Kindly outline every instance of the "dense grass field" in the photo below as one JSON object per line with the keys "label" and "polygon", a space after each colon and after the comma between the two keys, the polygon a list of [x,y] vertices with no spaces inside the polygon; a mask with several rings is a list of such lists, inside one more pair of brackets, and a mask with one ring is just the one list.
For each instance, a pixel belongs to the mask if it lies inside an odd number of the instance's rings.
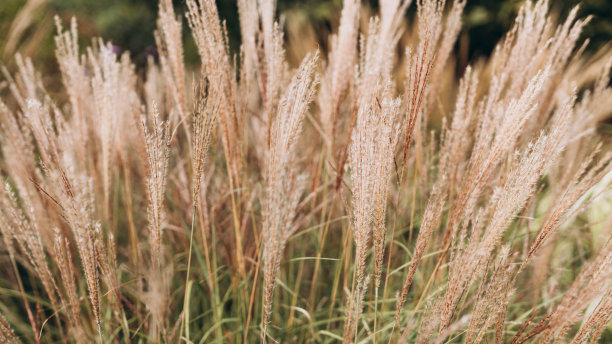
{"label": "dense grass field", "polygon": [[[155,34],[156,47],[142,64],[103,37],[86,43],[78,37],[82,23],[55,18],[57,75],[43,75],[28,56],[12,55],[0,79],[0,265],[0,343],[610,343],[612,339],[612,154],[603,123],[612,115],[612,46],[605,42],[592,49],[584,34],[591,18],[578,16],[579,7],[560,17],[547,1],[523,1],[512,26],[488,57],[459,58],[466,0],[381,0],[376,10],[358,0],[346,0],[322,46],[313,31],[297,29],[296,17],[276,16],[276,0],[237,0],[241,42],[231,42],[214,0],[186,0],[181,14],[169,0],[160,0]],[[184,29],[192,35],[199,64],[195,67],[185,63]]]}

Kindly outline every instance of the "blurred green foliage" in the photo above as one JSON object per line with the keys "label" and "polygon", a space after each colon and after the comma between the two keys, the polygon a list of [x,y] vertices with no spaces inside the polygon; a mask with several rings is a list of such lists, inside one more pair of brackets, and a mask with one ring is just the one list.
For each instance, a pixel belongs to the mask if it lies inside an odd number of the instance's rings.
{"label": "blurred green foliage", "polygon": [[[497,41],[508,29],[512,24],[520,6],[525,1],[513,0],[498,1],[490,0],[468,0],[466,8],[464,20],[470,39],[470,57],[474,54],[489,54]],[[612,40],[612,1],[606,0],[564,0],[562,1],[550,1],[553,11],[557,13],[563,18],[567,15],[572,8],[580,4],[579,17],[594,16],[592,21],[585,30],[583,36],[591,39],[590,49],[593,50]]]}
{"label": "blurred green foliage", "polygon": [[[29,16],[30,22],[27,29],[21,34],[14,50],[33,57],[37,65],[42,66],[43,71],[51,71],[55,69],[53,36],[55,32],[53,17],[58,14],[66,27],[72,16],[77,17],[82,44],[89,44],[92,38],[98,36],[110,41],[121,50],[129,50],[137,65],[143,65],[148,55],[155,53],[153,32],[156,24],[157,0],[37,0],[43,4]],[[468,43],[468,57],[488,55],[498,41],[511,25],[518,9],[523,0],[468,0],[464,16],[464,43]],[[585,35],[592,38],[591,49],[595,49],[612,40],[612,0],[566,0],[552,2],[553,8],[562,16],[566,15],[573,6],[582,2],[580,16],[593,15],[594,19],[585,31]],[[342,5],[342,0],[278,0],[278,12],[299,11],[308,18],[315,30],[330,31],[335,24]],[[5,51],[15,16],[25,7],[28,0],[0,0],[0,47],[3,63],[10,64],[13,51]],[[226,20],[233,51],[239,46],[240,36],[236,0],[218,0],[220,15]],[[188,64],[196,63],[198,59],[196,49],[188,33],[186,21],[184,21],[185,55]],[[184,0],[174,0],[178,13],[183,13],[185,8]],[[407,17],[414,16],[415,6],[412,5]],[[375,10],[377,6],[377,1],[369,1],[369,5]]]}

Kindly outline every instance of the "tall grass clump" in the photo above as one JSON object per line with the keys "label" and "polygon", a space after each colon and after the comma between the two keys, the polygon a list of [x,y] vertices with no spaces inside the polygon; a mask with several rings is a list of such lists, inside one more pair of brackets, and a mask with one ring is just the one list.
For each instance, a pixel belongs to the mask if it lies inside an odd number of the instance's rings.
{"label": "tall grass clump", "polygon": [[[227,29],[214,0],[186,0],[185,13],[178,13],[170,0],[160,0],[156,36],[157,52],[141,70],[132,62],[129,53],[117,54],[112,43],[96,38],[90,47],[81,47],[76,19],[68,27],[56,16],[56,53],[62,90],[51,90],[31,59],[18,54],[3,67],[0,88],[0,237],[0,342],[5,343],[183,343],[465,343],[607,343],[612,337],[612,151],[602,124],[612,113],[612,50],[609,45],[592,52],[583,34],[591,18],[578,18],[578,6],[561,19],[546,0],[523,2],[512,26],[490,56],[464,61],[455,47],[461,32],[465,0],[381,0],[377,12],[359,0],[345,0],[327,40],[287,13],[279,16],[275,0],[237,1],[242,45],[231,50]],[[184,33],[190,34],[201,60],[196,67],[184,62]]]}

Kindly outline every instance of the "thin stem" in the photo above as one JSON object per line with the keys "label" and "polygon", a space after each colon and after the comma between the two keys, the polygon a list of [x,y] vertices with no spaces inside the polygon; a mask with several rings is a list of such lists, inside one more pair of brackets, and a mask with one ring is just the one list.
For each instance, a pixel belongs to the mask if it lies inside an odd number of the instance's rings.
{"label": "thin stem", "polygon": [[378,287],[376,287],[375,290],[375,302],[374,307],[375,305],[374,314],[374,326],[373,339],[373,343],[376,343],[377,324],[378,298]]}
{"label": "thin stem", "polygon": [[[192,252],[193,242],[194,224],[195,222],[196,206],[194,202],[192,217],[190,233],[190,241],[188,257],[188,262],[185,283],[185,288],[189,281]],[[187,291],[186,287],[185,292],[182,316],[181,328],[179,333],[182,335],[184,326],[185,328],[185,337],[187,342],[189,342],[189,325],[185,326],[185,311],[187,306],[187,297],[188,299]]]}

